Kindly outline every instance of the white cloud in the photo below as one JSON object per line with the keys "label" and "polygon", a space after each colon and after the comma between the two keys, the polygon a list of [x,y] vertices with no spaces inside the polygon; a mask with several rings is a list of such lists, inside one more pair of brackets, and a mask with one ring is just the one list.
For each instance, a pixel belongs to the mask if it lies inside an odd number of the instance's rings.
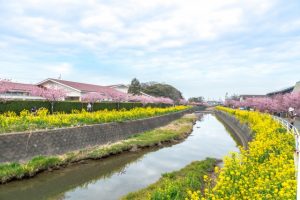
{"label": "white cloud", "polygon": [[47,65],[43,67],[45,69],[53,74],[57,74],[59,75],[61,74],[68,75],[72,72],[73,68],[71,64],[69,63],[58,63],[60,64],[52,65]]}
{"label": "white cloud", "polygon": [[[183,45],[187,43],[209,39],[214,39],[219,37],[223,34],[232,31],[239,26],[243,24],[245,15],[254,14],[258,12],[261,14],[267,11],[272,4],[270,0],[260,1],[245,0],[242,5],[238,0],[223,1],[219,0],[205,1],[192,0],[182,1],[129,1],[121,3],[115,3],[109,4],[91,0],[80,3],[66,0],[62,1],[40,1],[30,0],[18,4],[14,3],[13,5],[24,11],[10,17],[13,19],[5,19],[4,23],[8,25],[14,24],[14,28],[20,33],[42,42],[52,43],[56,44],[75,43],[89,47],[104,44],[110,47],[122,47],[135,46],[148,47],[161,42],[169,43],[177,40],[176,45]],[[46,12],[37,16],[31,16],[27,14],[29,10],[37,12]],[[60,13],[64,10],[75,19],[70,21],[68,15],[63,15]],[[50,15],[51,11],[59,16]],[[75,9],[79,13],[72,13]],[[256,8],[250,10],[249,7]]]}
{"label": "white cloud", "polygon": [[[297,79],[300,51],[299,37],[288,33],[298,31],[300,17],[294,16],[283,19],[281,15],[282,11],[278,0],[229,0],[225,1],[217,0],[206,1],[194,0],[151,0],[105,1],[89,0],[83,1],[61,0],[48,0],[44,1],[31,0],[9,1],[0,5],[0,64],[2,76],[16,77],[21,80],[28,80],[33,70],[38,78],[56,77],[62,74],[63,78],[88,82],[111,84],[129,80],[135,75],[143,80],[169,81],[179,87],[185,89],[186,94],[191,95],[196,90],[206,95],[215,95],[226,90],[249,92],[256,89],[260,92],[267,88],[276,87],[278,83],[271,84],[273,79],[279,80],[281,84],[287,83],[285,79],[289,76],[293,79]],[[211,86],[218,83],[216,87]]]}
{"label": "white cloud", "polygon": [[[58,63],[52,64],[41,62],[37,63],[28,59],[26,61],[21,63],[17,62],[14,63],[10,61],[5,61],[1,60],[0,63],[1,68],[0,77],[3,78],[7,78],[12,80],[13,81],[19,81],[23,82],[36,83],[42,81],[43,79],[52,77],[55,78],[59,77],[61,75],[67,77],[71,77],[71,74],[72,76],[74,70],[73,66],[69,63]],[[17,55],[14,59],[18,60],[20,59]]]}
{"label": "white cloud", "polygon": [[298,30],[300,29],[300,18],[298,19],[296,19],[289,22],[287,22],[281,25],[279,28],[282,32],[288,32]]}

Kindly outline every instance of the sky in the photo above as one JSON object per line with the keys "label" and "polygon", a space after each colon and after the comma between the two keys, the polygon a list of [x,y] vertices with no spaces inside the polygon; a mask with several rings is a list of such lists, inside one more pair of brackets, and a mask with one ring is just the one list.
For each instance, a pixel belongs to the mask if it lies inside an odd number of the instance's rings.
{"label": "sky", "polygon": [[186,98],[194,96],[204,96],[207,100],[224,98],[225,94],[262,94],[294,85],[300,78],[300,0],[187,0],[124,0],[120,1],[108,0],[103,1],[89,0],[82,1],[70,0],[0,0],[0,78],[10,79],[17,82],[37,83],[47,78],[60,78],[67,80],[106,85],[124,83],[128,84],[135,77],[142,82],[154,81],[171,84],[180,90]]}

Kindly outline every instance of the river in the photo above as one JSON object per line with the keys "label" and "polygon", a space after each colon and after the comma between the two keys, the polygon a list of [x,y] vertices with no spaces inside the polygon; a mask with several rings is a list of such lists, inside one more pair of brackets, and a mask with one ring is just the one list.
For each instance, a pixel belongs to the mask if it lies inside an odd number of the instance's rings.
{"label": "river", "polygon": [[195,160],[202,160],[207,157],[222,158],[230,152],[238,152],[237,145],[222,123],[218,121],[214,115],[210,114],[206,114],[201,116],[194,126],[192,134],[186,139],[180,143],[158,148],[158,147],[140,151],[124,153],[120,155],[95,161],[87,161],[82,164],[75,164],[64,169],[47,172],[42,173],[33,178],[20,181],[16,181],[0,186],[0,200],[39,200],[43,199],[76,200],[97,200],[101,199],[110,200],[115,200],[128,193],[143,188],[159,179],[162,173],[178,170]]}

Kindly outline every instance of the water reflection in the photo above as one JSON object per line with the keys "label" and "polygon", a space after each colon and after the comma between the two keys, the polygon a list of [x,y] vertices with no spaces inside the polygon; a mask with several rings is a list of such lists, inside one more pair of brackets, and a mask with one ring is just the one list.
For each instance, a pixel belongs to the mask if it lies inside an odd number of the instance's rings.
{"label": "water reflection", "polygon": [[158,148],[153,148],[142,151],[127,153],[122,154],[122,156],[115,156],[108,158],[96,161],[87,161],[83,164],[77,164],[61,170],[51,172],[47,172],[40,174],[35,178],[22,181],[12,182],[5,185],[0,185],[0,199],[23,199],[24,195],[28,199],[34,200],[35,199],[60,199],[63,197],[60,195],[56,197],[58,198],[54,198],[53,195],[61,193],[72,190],[74,188],[80,188],[84,189],[90,184],[96,183],[95,182],[100,179],[102,180],[109,179],[113,174],[120,176],[126,173],[126,169],[127,165],[133,162],[138,162],[139,160],[144,154],[158,150]]}
{"label": "water reflection", "polygon": [[203,120],[200,120],[195,124],[193,132],[184,142],[160,149],[151,149],[144,151],[123,154],[120,156],[116,156],[98,161],[92,161],[85,164],[69,167],[65,169],[41,174],[35,178],[23,181],[13,182],[6,185],[0,186],[0,199],[96,199],[106,199],[104,200],[117,199],[129,192],[137,190],[146,186],[158,180],[162,173],[180,169],[194,160],[201,160],[207,157],[221,158],[226,155],[231,151],[238,151],[235,143],[226,130],[224,126],[212,115],[208,114],[203,116]]}

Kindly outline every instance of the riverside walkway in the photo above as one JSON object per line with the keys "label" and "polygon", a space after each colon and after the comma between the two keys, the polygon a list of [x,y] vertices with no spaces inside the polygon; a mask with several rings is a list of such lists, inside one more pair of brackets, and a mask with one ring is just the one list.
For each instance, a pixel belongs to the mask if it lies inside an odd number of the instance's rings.
{"label": "riverside walkway", "polygon": [[297,119],[295,122],[294,126],[300,131],[300,119]]}

